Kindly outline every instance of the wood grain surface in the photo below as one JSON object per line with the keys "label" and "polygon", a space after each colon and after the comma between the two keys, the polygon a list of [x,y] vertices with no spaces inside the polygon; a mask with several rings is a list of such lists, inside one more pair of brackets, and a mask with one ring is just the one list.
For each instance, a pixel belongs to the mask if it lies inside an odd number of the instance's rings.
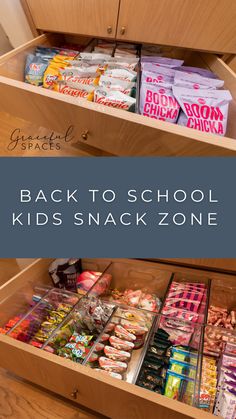
{"label": "wood grain surface", "polygon": [[[120,11],[117,32],[117,38],[133,41],[176,46],[215,52],[219,52],[236,53],[236,28],[235,24],[236,16],[236,0],[160,0],[156,1],[150,0],[121,0]],[[121,33],[122,26],[126,28],[123,36]]]}
{"label": "wood grain surface", "polygon": [[[66,400],[54,394],[28,382],[0,368],[0,419],[6,418],[21,419],[89,419],[102,418],[102,416],[95,413],[91,413],[85,409]],[[0,259],[0,285],[2,285],[18,273],[21,271],[19,266],[24,267],[31,261],[24,259],[21,264],[19,258],[17,263],[16,259]]]}
{"label": "wood grain surface", "polygon": [[105,418],[98,414],[89,412],[89,411],[62,398],[54,394],[28,382],[23,380],[16,376],[0,368],[0,418],[25,419],[86,419]]}
{"label": "wood grain surface", "polygon": [[[119,0],[49,0],[26,0],[36,28],[44,30],[87,35],[111,38],[115,38],[119,6]],[[110,26],[111,30],[107,31]]]}

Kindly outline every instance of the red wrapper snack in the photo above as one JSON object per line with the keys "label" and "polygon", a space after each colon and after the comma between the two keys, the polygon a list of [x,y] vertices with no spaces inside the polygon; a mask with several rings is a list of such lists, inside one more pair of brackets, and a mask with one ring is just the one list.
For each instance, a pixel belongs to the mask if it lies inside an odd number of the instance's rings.
{"label": "red wrapper snack", "polygon": [[100,357],[99,360],[99,364],[101,368],[107,371],[118,373],[124,373],[127,369],[127,364],[123,362],[115,361],[105,357]]}
{"label": "red wrapper snack", "polygon": [[91,271],[83,271],[77,278],[77,284],[78,292],[81,293],[87,293],[99,279],[99,281],[96,285],[96,296],[99,296],[105,292],[109,287],[111,280],[111,275],[109,274],[102,274],[101,272]]}
{"label": "red wrapper snack", "polygon": [[196,90],[177,87],[173,85],[173,92],[175,97],[179,103],[184,113],[185,118],[182,117],[178,124],[186,126],[197,130],[222,136],[226,135],[229,102],[233,99],[230,92],[226,90],[210,90],[204,89]]}
{"label": "red wrapper snack", "polygon": [[115,324],[114,323],[110,323],[106,326],[105,331],[106,333],[110,333],[114,330],[115,326]]}
{"label": "red wrapper snack", "polygon": [[152,85],[148,83],[142,83],[140,95],[140,113],[151,118],[169,122],[176,123],[179,115],[180,106],[173,94],[171,85],[160,83],[156,85]]}
{"label": "red wrapper snack", "polygon": [[136,340],[134,342],[134,349],[140,349],[144,344],[146,335],[148,331],[149,330],[145,327],[135,324],[128,322],[124,322],[126,323],[122,323],[125,329],[130,333],[135,335],[136,336]]}
{"label": "red wrapper snack", "polygon": [[100,337],[102,338],[100,338],[102,343],[107,342],[109,340],[110,336],[109,334],[105,333]]}
{"label": "red wrapper snack", "polygon": [[116,325],[115,330],[115,332],[116,336],[120,338],[130,342],[134,342],[136,340],[136,336],[133,334],[128,332],[124,327],[120,325]]}
{"label": "red wrapper snack", "polygon": [[129,361],[131,357],[130,353],[128,352],[119,350],[111,346],[105,346],[104,351],[105,354],[107,358],[118,361]]}
{"label": "red wrapper snack", "polygon": [[95,351],[98,352],[98,353],[103,351],[105,346],[105,345],[101,343],[97,343],[95,346]]}
{"label": "red wrapper snack", "polygon": [[111,336],[109,339],[110,344],[115,348],[120,350],[129,351],[133,350],[134,348],[134,343],[129,341],[126,341],[115,336]]}

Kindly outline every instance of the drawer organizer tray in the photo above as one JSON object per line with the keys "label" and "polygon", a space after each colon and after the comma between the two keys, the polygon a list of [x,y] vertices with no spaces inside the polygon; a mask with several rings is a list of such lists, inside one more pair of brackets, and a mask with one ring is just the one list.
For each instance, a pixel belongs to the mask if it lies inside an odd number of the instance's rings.
{"label": "drawer organizer tray", "polygon": [[[65,42],[78,42],[88,44],[88,37],[48,33],[40,36],[0,58],[0,82],[1,108],[3,112],[33,123],[38,127],[44,127],[58,133],[65,133],[70,125],[74,126],[73,139],[67,143],[61,142],[60,154],[78,155],[78,147],[83,145],[118,156],[220,156],[236,155],[236,127],[235,122],[236,104],[236,75],[223,61],[215,55],[195,51],[169,47],[166,53],[169,57],[184,59],[186,65],[202,67],[212,70],[217,76],[225,81],[225,88],[229,89],[234,99],[230,104],[227,134],[224,138],[166,122],[154,120],[144,116],[90,102],[24,83],[24,67],[27,54],[34,51],[37,45],[57,46]],[[20,154],[18,150],[8,150],[10,132],[4,148],[4,155]]]}

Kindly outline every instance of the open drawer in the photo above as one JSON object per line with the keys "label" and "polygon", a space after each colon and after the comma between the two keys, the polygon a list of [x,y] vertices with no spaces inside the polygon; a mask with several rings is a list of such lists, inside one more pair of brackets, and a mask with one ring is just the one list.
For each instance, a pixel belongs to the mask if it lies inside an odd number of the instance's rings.
{"label": "open drawer", "polygon": [[[162,417],[166,419],[177,418],[185,419],[190,418],[213,418],[213,416],[196,408],[165,397],[127,382],[121,381],[80,364],[73,362],[5,335],[0,334],[0,352],[1,366],[28,380],[78,403],[112,418],[129,418],[142,419],[147,416],[151,418]],[[0,288],[0,326],[2,327],[11,315],[15,315],[14,308],[15,303],[19,311],[19,304],[32,293],[37,285],[41,284],[41,290],[51,284],[48,272],[48,267],[51,261],[50,259],[39,259]],[[187,280],[200,282],[204,278],[209,278],[213,281],[233,281],[233,276],[220,274],[179,267],[174,267],[170,265],[132,260],[121,260],[115,259],[114,263],[127,266],[130,273],[127,277],[127,287],[134,272],[144,273],[147,277],[161,279],[159,271],[163,271],[164,285],[173,272],[177,273],[172,280],[178,281]],[[83,259],[83,269],[96,269],[103,270],[111,260],[103,259]],[[119,280],[119,271],[116,267],[113,273],[116,277],[116,281]]]}
{"label": "open drawer", "polygon": [[[52,131],[61,133],[60,146],[62,156],[65,145],[64,137],[69,126],[73,126],[73,133],[66,142],[66,147],[70,149],[70,155],[75,156],[78,152],[78,144],[84,144],[118,156],[234,156],[236,152],[236,126],[235,122],[236,104],[236,75],[222,60],[211,54],[195,52],[188,50],[169,48],[168,55],[174,57],[185,59],[186,65],[197,66],[212,69],[225,83],[225,88],[230,90],[234,100],[230,105],[227,137],[223,138],[165,122],[155,120],[139,115],[74,98],[55,92],[24,83],[24,69],[26,56],[38,45],[59,45],[66,40],[64,34],[45,34],[22,46],[0,58],[0,86],[1,110],[14,116],[33,123],[37,126],[47,128],[49,137]],[[11,133],[5,138],[0,138],[4,143],[4,155],[18,155],[23,143],[26,151],[30,140],[22,138],[23,133],[15,132],[13,136],[14,140],[9,146]],[[42,155],[53,155],[54,145],[51,140],[50,146],[41,151]],[[70,36],[66,39],[82,42],[82,38]],[[31,133],[33,137],[39,135],[36,131]],[[20,140],[16,140],[18,134]],[[37,142],[37,139],[30,142]],[[59,154],[58,149],[55,154]]]}

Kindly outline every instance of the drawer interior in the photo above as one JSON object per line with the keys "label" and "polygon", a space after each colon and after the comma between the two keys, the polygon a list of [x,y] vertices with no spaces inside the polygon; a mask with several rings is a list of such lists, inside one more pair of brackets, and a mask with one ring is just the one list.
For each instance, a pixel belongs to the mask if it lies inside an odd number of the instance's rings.
{"label": "drawer interior", "polygon": [[[138,342],[141,346],[132,351],[128,368],[123,375],[123,381],[143,387],[143,369],[151,349],[155,344],[159,332],[164,330],[169,334],[171,343],[176,348],[180,346],[179,336],[181,335],[181,346],[187,348],[188,354],[195,364],[190,366],[191,374],[191,379],[186,376],[192,390],[191,396],[179,400],[196,407],[201,383],[201,373],[203,357],[213,355],[203,346],[204,339],[209,338],[209,325],[207,325],[207,314],[209,305],[213,304],[233,310],[235,306],[235,278],[230,275],[224,278],[224,284],[220,278],[208,279],[208,273],[199,271],[175,269],[173,266],[168,269],[157,264],[132,260],[122,261],[116,261],[93,259],[82,259],[82,270],[95,270],[103,273],[87,295],[81,298],[77,295],[78,300],[59,324],[54,327],[51,334],[37,351],[38,353],[51,352],[57,363],[64,357],[63,352],[65,345],[65,335],[67,343],[74,332],[78,334],[84,333],[84,324],[87,314],[85,307],[107,307],[107,316],[103,323],[99,325],[93,338],[93,343],[83,358],[77,361],[87,368],[95,370],[102,368],[98,363],[98,355],[103,357],[108,354],[102,352],[101,345],[109,346],[107,340],[116,335],[116,326],[129,326],[128,330],[136,327],[138,323],[141,329]],[[68,294],[64,290],[51,289],[52,282],[47,270],[51,260],[43,259],[38,261],[1,288],[0,325],[2,329],[8,320],[19,314],[20,310],[24,309],[23,321],[28,319],[32,312],[27,313],[33,294],[44,295],[37,307],[53,292]],[[159,312],[153,308],[149,310],[141,308],[138,303],[131,300],[127,303],[111,298],[110,292],[113,287],[121,293],[128,289],[156,295],[162,302]],[[192,293],[197,295],[194,305],[198,304],[197,315],[198,319],[178,317],[179,306],[171,306],[179,294],[180,299],[187,298],[182,296],[185,289],[186,283]],[[236,339],[235,330],[227,330],[220,328],[221,342],[227,332],[229,339]],[[9,337],[16,337],[17,327],[22,326],[22,321],[6,332]],[[104,293],[103,287],[106,275],[111,275],[112,279]],[[215,334],[218,327],[210,326]],[[14,291],[8,293],[14,283]],[[167,316],[165,308],[171,309]],[[220,301],[224,289],[224,298]],[[219,359],[219,353],[213,357]],[[98,371],[98,377],[102,372]],[[26,347],[31,346],[24,343]],[[60,356],[55,357],[55,353]]]}
{"label": "drawer interior", "polygon": [[[22,276],[18,274],[19,281],[14,281],[14,284],[9,284],[13,286],[12,291],[1,299],[0,308],[0,328],[4,325],[10,317],[12,318],[20,314],[24,316],[32,306],[32,296],[38,297],[42,297],[48,293],[53,287],[53,283],[48,271],[51,260],[46,258],[39,266],[39,270],[35,269],[33,263],[33,269],[29,271],[29,277],[25,277],[22,284]],[[90,271],[103,272],[110,263],[91,259],[82,260],[82,271]],[[34,302],[39,301],[36,298]],[[27,267],[24,271],[28,271]]]}
{"label": "drawer interior", "polygon": [[[232,139],[236,139],[236,126],[235,122],[236,102],[236,85],[234,72],[219,58],[215,55],[178,48],[172,47],[162,47],[163,55],[167,57],[182,59],[185,61],[185,65],[190,66],[194,66],[211,70],[221,79],[225,81],[224,89],[229,89],[232,95],[233,99],[230,104],[229,109],[229,113],[228,126],[226,135]],[[59,46],[65,43],[79,43],[87,46],[89,42],[93,42],[92,38],[70,35],[50,33],[40,36],[37,41],[37,38],[27,46],[19,48],[0,59],[0,76],[2,76],[20,82],[24,82],[24,70],[26,57],[28,53],[33,52],[37,45],[52,46]],[[33,91],[40,93],[40,88],[32,86]],[[82,99],[78,99],[78,105],[83,106],[84,100]],[[98,104],[93,104],[94,109],[100,110]],[[142,118],[142,123],[149,118],[139,117]],[[120,110],[115,109],[114,112],[119,114]],[[165,123],[167,128],[168,130],[169,124]],[[126,113],[123,111],[125,119]],[[66,97],[62,99],[66,101]],[[57,93],[55,93],[56,98]]]}

